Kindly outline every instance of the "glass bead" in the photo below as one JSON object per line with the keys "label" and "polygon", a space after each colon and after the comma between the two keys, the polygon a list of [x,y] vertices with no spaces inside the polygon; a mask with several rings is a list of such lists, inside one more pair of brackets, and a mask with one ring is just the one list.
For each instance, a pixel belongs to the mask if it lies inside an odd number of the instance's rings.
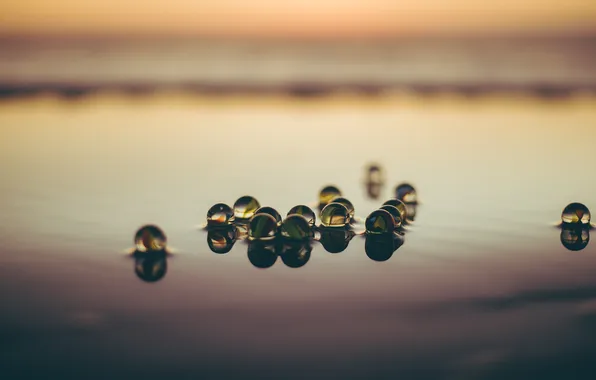
{"label": "glass bead", "polygon": [[326,205],[321,212],[321,224],[326,227],[344,227],[348,224],[350,219],[348,209],[342,204],[333,202]]}
{"label": "glass bead", "polygon": [[396,198],[400,200],[406,204],[415,204],[418,202],[417,195],[415,188],[411,185],[407,183],[403,183],[396,187]]}
{"label": "glass bead", "polygon": [[365,224],[367,234],[381,234],[392,233],[395,229],[395,224],[393,216],[389,212],[385,210],[380,209],[372,212],[366,219]]}
{"label": "glass bead", "polygon": [[401,200],[394,198],[383,203],[383,205],[390,205],[395,207],[399,211],[400,215],[402,221],[406,221],[407,215],[407,207]]}
{"label": "glass bead", "polygon": [[355,214],[355,209],[353,205],[347,198],[343,197],[337,197],[332,200],[332,203],[339,203],[343,205],[347,208],[349,215],[349,219],[352,220]]}
{"label": "glass bead", "polygon": [[280,228],[281,234],[284,238],[295,240],[304,240],[309,238],[312,236],[312,232],[311,227],[307,220],[301,215],[294,214],[287,217],[282,223]]}
{"label": "glass bead", "polygon": [[287,214],[287,216],[289,216],[295,214],[303,216],[306,219],[310,226],[314,226],[316,222],[316,216],[313,210],[309,207],[305,205],[297,205],[292,208]]}
{"label": "glass bead", "polygon": [[137,252],[156,252],[165,250],[167,241],[167,239],[163,231],[158,227],[154,225],[147,225],[140,228],[135,234],[134,241]]}
{"label": "glass bead", "polygon": [[591,218],[590,212],[586,206],[580,203],[570,203],[563,211],[561,216],[563,224],[568,224],[589,225]]}
{"label": "glass bead", "polygon": [[276,236],[278,226],[276,220],[271,215],[265,214],[256,214],[250,219],[248,227],[248,236],[249,240],[273,240]]}
{"label": "glass bead", "polygon": [[235,218],[242,220],[247,220],[254,216],[256,212],[260,207],[259,203],[254,197],[248,196],[243,196],[236,201],[233,206],[234,210],[234,214]]}
{"label": "glass bead", "polygon": [[220,226],[227,225],[233,222],[235,218],[233,209],[227,205],[222,203],[218,203],[210,208],[207,213],[207,224],[210,226]]}
{"label": "glass bead", "polygon": [[402,216],[399,210],[395,207],[391,205],[383,205],[380,210],[385,210],[391,214],[394,220],[395,224],[395,228],[400,228],[402,224]]}
{"label": "glass bead", "polygon": [[267,214],[273,216],[276,221],[279,225],[282,221],[282,218],[280,214],[273,208],[272,207],[264,206],[265,207],[261,207],[254,213],[257,214]]}
{"label": "glass bead", "polygon": [[320,191],[319,196],[319,203],[320,207],[323,207],[331,202],[334,198],[339,197],[342,195],[340,190],[337,187],[333,186],[326,186]]}

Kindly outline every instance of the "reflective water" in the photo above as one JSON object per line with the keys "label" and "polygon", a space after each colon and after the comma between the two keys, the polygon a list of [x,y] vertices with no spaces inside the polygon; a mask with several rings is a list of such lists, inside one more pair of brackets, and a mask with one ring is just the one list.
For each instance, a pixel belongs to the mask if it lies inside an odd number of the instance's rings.
{"label": "reflective water", "polygon": [[[281,99],[264,100],[173,98],[92,98],[71,103],[48,98],[0,102],[0,270],[0,368],[4,378],[236,378],[527,379],[592,379],[596,349],[596,245],[587,239],[591,232],[554,228],[567,204],[578,201],[593,210],[596,205],[596,178],[590,174],[590,160],[569,161],[559,153],[577,151],[579,137],[583,148],[596,146],[596,104],[589,97],[547,102],[524,98],[388,97],[361,102],[350,98],[295,103]],[[373,243],[342,228],[322,231],[310,248],[278,247],[251,243],[222,232],[196,230],[211,206],[221,201],[231,205],[240,195],[249,194],[283,213],[298,204],[317,205],[320,188],[335,183],[354,205],[360,219],[379,208],[403,180],[414,184],[421,202],[401,244],[384,240]],[[138,227],[148,223],[162,228],[175,252],[166,257],[125,256]],[[362,178],[363,166],[374,160],[384,167],[386,184],[377,199],[370,198]]]}

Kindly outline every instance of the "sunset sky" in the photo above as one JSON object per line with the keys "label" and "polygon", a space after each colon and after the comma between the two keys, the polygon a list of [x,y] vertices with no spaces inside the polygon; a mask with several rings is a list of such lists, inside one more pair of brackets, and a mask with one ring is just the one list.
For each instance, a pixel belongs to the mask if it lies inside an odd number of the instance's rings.
{"label": "sunset sky", "polygon": [[496,2],[473,0],[421,0],[411,1],[389,0],[321,0],[317,1],[295,0],[219,0],[215,1],[195,0],[142,1],[106,0],[97,1],[65,0],[0,0],[0,34],[40,35],[44,34],[92,35],[127,34],[150,35],[195,35],[233,37],[368,37],[418,34],[464,34],[523,33],[540,34],[591,33],[596,31],[596,0],[500,0]]}

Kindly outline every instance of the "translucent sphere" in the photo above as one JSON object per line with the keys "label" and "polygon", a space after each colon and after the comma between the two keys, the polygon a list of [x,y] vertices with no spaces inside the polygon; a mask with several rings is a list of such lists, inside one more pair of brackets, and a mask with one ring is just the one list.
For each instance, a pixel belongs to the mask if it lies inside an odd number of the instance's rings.
{"label": "translucent sphere", "polygon": [[259,203],[254,197],[248,196],[243,196],[237,200],[234,204],[234,214],[235,218],[243,220],[247,220],[254,216],[256,212],[260,207]]}
{"label": "translucent sphere", "polygon": [[382,204],[385,205],[389,205],[394,206],[398,210],[400,214],[401,220],[405,222],[406,221],[407,213],[407,208],[406,206],[401,200],[393,198]]}
{"label": "translucent sphere", "polygon": [[590,236],[590,232],[589,228],[579,228],[575,227],[563,226],[560,237],[562,245],[567,249],[571,251],[579,251],[583,249],[588,245]]}
{"label": "translucent sphere", "polygon": [[249,260],[253,266],[263,269],[268,268],[275,264],[278,256],[276,252],[276,246],[273,244],[268,244],[264,242],[258,241],[254,241],[249,243],[247,254]]}
{"label": "translucent sphere", "polygon": [[343,204],[333,202],[326,205],[321,212],[321,224],[326,227],[344,227],[348,224],[350,220],[349,211]]}
{"label": "translucent sphere", "polygon": [[147,225],[140,228],[135,234],[134,241],[137,252],[157,252],[165,250],[167,241],[167,239],[163,231],[158,227],[154,225]]}
{"label": "translucent sphere", "polygon": [[311,226],[314,226],[316,222],[316,216],[313,210],[309,207],[305,205],[299,205],[294,207],[287,213],[287,217],[288,216],[295,214],[303,216]]}
{"label": "translucent sphere", "polygon": [[394,218],[389,212],[385,210],[379,209],[380,210],[373,211],[367,218],[365,222],[366,232],[369,234],[384,234],[391,233],[396,229]]}
{"label": "translucent sphere", "polygon": [[395,228],[397,228],[401,227],[402,223],[402,216],[398,209],[394,206],[390,205],[383,205],[380,210],[385,210],[391,214],[394,220],[395,224]]}
{"label": "translucent sphere", "polygon": [[257,210],[255,214],[266,214],[270,215],[275,218],[278,224],[282,222],[282,218],[280,214],[273,208],[272,207],[264,206],[265,207],[261,207]]}
{"label": "translucent sphere", "polygon": [[333,186],[326,186],[320,191],[319,196],[319,205],[322,207],[330,203],[334,198],[342,196],[341,192],[337,187]]}
{"label": "translucent sphere", "polygon": [[311,254],[312,250],[312,246],[308,243],[294,243],[292,244],[286,244],[284,248],[283,254],[281,256],[282,262],[287,266],[291,268],[298,268],[303,266],[309,261]]}
{"label": "translucent sphere", "polygon": [[350,220],[354,217],[355,213],[355,209],[353,205],[347,198],[343,197],[337,197],[332,200],[332,203],[339,203],[345,206],[348,210]]}
{"label": "translucent sphere", "polygon": [[283,237],[288,239],[295,240],[304,240],[310,238],[312,235],[312,231],[311,226],[306,219],[302,215],[294,214],[289,216],[282,222],[280,230]]}
{"label": "translucent sphere", "polygon": [[571,203],[563,210],[561,218],[564,224],[577,224],[588,225],[591,219],[591,215],[587,207],[580,203]]}
{"label": "translucent sphere", "polygon": [[209,248],[215,253],[219,254],[223,254],[229,252],[235,244],[236,238],[236,230],[234,226],[229,226],[226,228],[221,228],[209,230],[208,233],[207,240]]}
{"label": "translucent sphere", "polygon": [[257,214],[252,217],[249,222],[248,229],[248,236],[249,240],[273,240],[276,236],[278,226],[277,222],[271,215],[265,214]]}
{"label": "translucent sphere", "polygon": [[163,278],[167,271],[167,265],[166,254],[161,252],[157,253],[152,253],[135,257],[135,261],[134,270],[137,277],[146,282],[155,282]]}
{"label": "translucent sphere", "polygon": [[227,225],[233,222],[235,218],[233,210],[227,205],[222,203],[218,203],[213,206],[208,210],[207,215],[207,222],[209,226],[220,226]]}
{"label": "translucent sphere", "polygon": [[417,195],[415,188],[411,184],[403,183],[396,187],[396,198],[400,200],[406,204],[415,204],[418,202]]}

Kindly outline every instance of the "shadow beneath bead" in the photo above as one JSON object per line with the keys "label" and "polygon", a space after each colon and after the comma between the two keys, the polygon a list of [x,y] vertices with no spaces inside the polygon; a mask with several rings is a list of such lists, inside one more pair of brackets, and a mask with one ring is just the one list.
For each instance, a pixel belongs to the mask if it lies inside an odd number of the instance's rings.
{"label": "shadow beneath bead", "polygon": [[283,244],[283,252],[281,255],[282,262],[287,266],[291,268],[299,268],[305,265],[310,259],[312,250],[312,246],[309,240],[301,242],[289,241],[285,241]]}
{"label": "shadow beneath bead", "polygon": [[575,226],[565,225],[561,225],[561,232],[560,236],[561,244],[567,249],[571,251],[581,251],[588,245],[590,237],[590,231],[591,227],[589,225]]}
{"label": "shadow beneath bead", "polygon": [[168,253],[164,250],[160,251],[146,252],[137,251],[133,253],[134,261],[135,259],[134,268],[135,275],[145,282],[155,282],[161,280],[165,275],[167,271],[167,259]]}
{"label": "shadow beneath bead", "polygon": [[320,235],[319,241],[323,246],[328,253],[339,253],[345,250],[348,246],[351,239],[356,235],[353,231],[345,228],[339,227],[320,227],[319,231]]}
{"label": "shadow beneath bead", "polygon": [[250,241],[248,245],[247,255],[249,260],[252,265],[256,267],[261,269],[265,269],[270,267],[274,265],[276,261],[281,248],[278,241],[256,241]]}
{"label": "shadow beneath bead", "polygon": [[209,247],[214,253],[219,254],[226,254],[231,250],[235,243],[237,239],[237,230],[235,226],[228,226],[217,228],[209,228],[207,235],[207,242]]}
{"label": "shadow beneath bead", "polygon": [[386,234],[371,234],[366,236],[365,247],[366,255],[372,260],[380,262],[386,261],[391,258],[394,252],[404,244],[404,238],[402,235],[395,233],[388,233]]}

